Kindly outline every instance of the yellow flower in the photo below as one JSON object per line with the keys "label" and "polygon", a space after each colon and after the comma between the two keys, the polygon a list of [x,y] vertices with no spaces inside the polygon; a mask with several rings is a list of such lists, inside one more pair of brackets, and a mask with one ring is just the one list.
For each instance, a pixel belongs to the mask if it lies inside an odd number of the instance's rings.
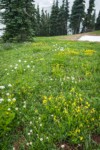
{"label": "yellow flower", "polygon": [[46,104],[47,102],[47,100],[45,98],[43,101],[43,104]]}
{"label": "yellow flower", "polygon": [[83,137],[81,135],[80,138],[81,142],[83,139]]}

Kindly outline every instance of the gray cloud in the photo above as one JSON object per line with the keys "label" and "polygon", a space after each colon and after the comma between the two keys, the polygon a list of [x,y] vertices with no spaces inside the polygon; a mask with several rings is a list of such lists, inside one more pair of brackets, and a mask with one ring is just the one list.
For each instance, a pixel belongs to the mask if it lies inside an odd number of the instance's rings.
{"label": "gray cloud", "polygon": [[[47,6],[47,8],[52,6],[52,4],[53,0],[35,0],[35,3],[38,4],[39,4],[40,8],[46,8]],[[97,15],[100,10],[100,0],[95,0],[95,3],[96,13]],[[74,0],[69,0],[69,4],[70,8],[72,7]],[[89,1],[90,0],[85,0],[86,2],[86,9],[88,7]],[[62,2],[62,0],[58,0],[59,2],[60,5]]]}

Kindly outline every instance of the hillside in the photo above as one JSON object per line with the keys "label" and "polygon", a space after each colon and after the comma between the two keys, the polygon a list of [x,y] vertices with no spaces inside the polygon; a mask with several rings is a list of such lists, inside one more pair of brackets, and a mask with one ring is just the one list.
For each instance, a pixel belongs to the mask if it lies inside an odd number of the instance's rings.
{"label": "hillside", "polygon": [[0,150],[62,150],[74,150],[79,149],[83,150],[86,149],[91,150],[96,149],[100,150],[100,87],[100,66],[99,68],[100,60],[100,43],[93,42],[66,41],[66,35],[61,37],[39,37],[34,39],[34,42],[14,43],[0,43]]}

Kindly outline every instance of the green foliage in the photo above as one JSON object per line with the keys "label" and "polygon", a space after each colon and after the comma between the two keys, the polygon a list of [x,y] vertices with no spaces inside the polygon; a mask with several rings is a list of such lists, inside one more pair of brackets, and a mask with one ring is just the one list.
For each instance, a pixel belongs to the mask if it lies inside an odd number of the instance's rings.
{"label": "green foliage", "polygon": [[13,1],[6,0],[5,2],[5,0],[1,0],[0,2],[0,6],[1,4],[3,5],[3,9],[5,9],[6,10],[2,12],[2,16],[3,22],[6,26],[4,35],[3,36],[4,41],[19,41],[19,42],[23,41],[32,40],[32,39],[34,35],[34,26],[33,28],[35,21],[35,9],[33,3],[35,1],[31,0],[25,1],[26,0],[21,0],[20,2],[15,0]]}
{"label": "green foliage", "polygon": [[70,26],[72,30],[72,33],[75,34],[79,33],[80,31],[80,26],[83,20],[85,13],[85,3],[84,5],[85,1],[83,0],[75,0],[73,4],[71,13],[70,22]]}
{"label": "green foliage", "polygon": [[94,29],[99,30],[100,30],[100,10],[96,21],[96,28]]}
{"label": "green foliage", "polygon": [[[100,104],[99,99],[100,95],[99,86],[99,82],[100,78],[99,73],[100,72],[99,63],[100,52],[99,51],[100,47],[100,43],[78,42],[74,42],[63,40],[59,40],[60,37],[51,38],[51,37],[45,38],[36,38],[35,42],[25,42],[22,44],[13,44],[13,48],[6,50],[0,51],[0,126],[2,129],[0,132],[1,137],[0,142],[0,149],[9,150],[13,149],[17,146],[21,149],[39,149],[37,150],[53,149],[57,150],[61,148],[57,146],[62,142],[72,144],[79,145],[83,147],[83,149],[99,149],[99,145],[93,142],[92,136],[96,134],[97,136],[100,132],[100,110],[99,108]],[[0,44],[0,48],[2,48],[4,44]]]}
{"label": "green foliage", "polygon": [[15,111],[12,109],[15,109],[16,104],[16,100],[13,96],[13,94],[8,93],[9,89],[8,91],[9,87],[11,90],[10,90],[11,92],[12,88],[10,84],[6,87],[4,86],[0,86],[0,97],[3,97],[1,98],[0,99],[0,138],[1,138],[7,134],[9,130],[10,131],[12,129],[13,125],[13,121],[15,117]]}
{"label": "green foliage", "polygon": [[83,27],[82,32],[84,32],[93,31],[95,27],[95,13],[94,9],[95,5],[95,0],[90,0],[89,3],[89,8],[87,10],[87,14],[86,12],[85,18],[83,23]]}

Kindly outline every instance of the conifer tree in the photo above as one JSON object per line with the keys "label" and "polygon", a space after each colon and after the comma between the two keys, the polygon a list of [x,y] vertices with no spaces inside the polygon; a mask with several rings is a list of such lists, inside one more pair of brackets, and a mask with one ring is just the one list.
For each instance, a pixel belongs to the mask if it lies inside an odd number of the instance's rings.
{"label": "conifer tree", "polygon": [[41,15],[40,28],[40,36],[49,36],[49,25],[50,27],[49,22],[49,13],[48,15],[47,11],[45,11],[42,9]]}
{"label": "conifer tree", "polygon": [[85,32],[94,30],[94,19],[93,19],[95,14],[93,13],[95,13],[94,10],[95,4],[95,0],[89,0],[89,8],[87,10],[87,14],[86,12],[85,18],[83,22],[83,25],[82,32]]}
{"label": "conifer tree", "polygon": [[57,21],[59,11],[58,0],[56,0],[56,3],[54,0],[52,7],[50,19],[50,35],[58,35],[59,34],[58,27],[58,19]]}
{"label": "conifer tree", "polygon": [[59,35],[66,35],[67,33],[67,27],[69,15],[69,9],[68,4],[68,0],[64,1],[66,0],[63,0],[62,3],[62,5],[60,7],[57,20],[58,24],[58,31]]}
{"label": "conifer tree", "polygon": [[70,26],[72,30],[72,33],[75,34],[79,33],[80,31],[80,26],[83,20],[85,12],[84,13],[85,5],[85,1],[83,0],[75,0],[73,4],[71,13],[70,22]]}
{"label": "conifer tree", "polygon": [[97,18],[96,21],[95,29],[97,30],[100,30],[100,10]]}
{"label": "conifer tree", "polygon": [[33,29],[35,25],[34,26],[35,22],[35,7],[33,3],[34,3],[34,0],[12,0],[14,1],[10,0],[1,0],[0,3],[1,6],[2,4],[2,9],[6,10],[2,13],[2,18],[4,21],[5,26],[6,24],[5,32],[3,36],[4,41],[23,41],[32,40],[32,38],[34,34],[34,29]]}
{"label": "conifer tree", "polygon": [[40,31],[41,29],[40,28],[41,18],[39,5],[37,5],[36,14],[36,22],[35,35],[39,36],[40,35]]}

